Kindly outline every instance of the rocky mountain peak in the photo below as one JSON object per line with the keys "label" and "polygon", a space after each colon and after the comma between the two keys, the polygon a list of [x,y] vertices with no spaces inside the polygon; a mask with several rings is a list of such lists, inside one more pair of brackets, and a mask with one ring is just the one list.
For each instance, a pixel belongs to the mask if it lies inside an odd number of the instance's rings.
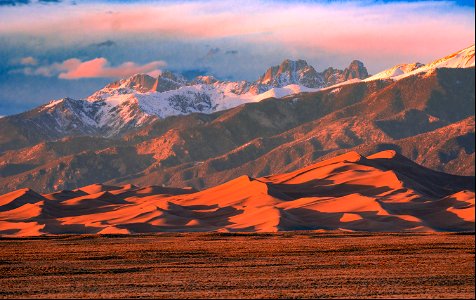
{"label": "rocky mountain peak", "polygon": [[368,77],[369,76],[368,72],[366,68],[362,62],[358,60],[354,60],[350,63],[349,67],[344,70],[344,81],[352,79],[364,79]]}
{"label": "rocky mountain peak", "polygon": [[152,89],[157,79],[149,75],[145,74],[136,74],[128,78],[116,81],[106,86],[105,88],[108,89],[127,88],[136,90],[142,92],[146,92]]}
{"label": "rocky mountain peak", "polygon": [[303,69],[310,67],[307,62],[307,61],[300,59],[299,59],[295,61],[289,59],[286,59],[280,64],[279,68],[279,72],[290,72]]}
{"label": "rocky mountain peak", "polygon": [[301,59],[294,61],[295,60],[285,59],[280,65],[272,66],[258,79],[257,83],[263,85],[267,85],[275,87],[282,87],[291,84],[299,84],[310,88],[321,87],[323,83],[322,79],[313,67],[309,65],[306,61]]}
{"label": "rocky mountain peak", "polygon": [[368,72],[362,61],[357,60],[353,60],[348,67],[343,70],[341,70],[330,67],[324,70],[321,74],[325,82],[326,86],[329,86],[353,79],[364,79],[369,76]]}
{"label": "rocky mountain peak", "polygon": [[199,76],[195,77],[195,78],[192,82],[192,84],[212,84],[219,81],[213,76],[209,75],[207,76]]}
{"label": "rocky mountain peak", "polygon": [[113,89],[118,89],[123,88],[130,89],[134,90],[138,92],[144,93],[153,91],[162,92],[179,88],[188,82],[180,75],[175,74],[169,71],[164,71],[156,78],[151,76],[147,74],[136,74],[128,78],[116,81],[110,84],[105,87],[106,90]]}
{"label": "rocky mountain peak", "polygon": [[166,91],[178,89],[178,88],[187,84],[187,82],[185,78],[184,78],[180,75],[173,73],[169,71],[163,71],[158,77],[154,86],[153,87],[151,91],[163,92]]}
{"label": "rocky mountain peak", "polygon": [[186,80],[182,75],[174,73],[170,71],[162,71],[162,72],[158,77],[158,79],[166,79],[179,83],[186,83]]}

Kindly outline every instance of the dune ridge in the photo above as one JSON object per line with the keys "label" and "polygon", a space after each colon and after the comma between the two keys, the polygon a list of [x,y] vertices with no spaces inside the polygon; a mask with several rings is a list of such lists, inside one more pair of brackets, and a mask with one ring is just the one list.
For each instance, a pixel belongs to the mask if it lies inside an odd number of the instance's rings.
{"label": "dune ridge", "polygon": [[220,185],[198,192],[189,188],[141,187],[132,185],[112,186],[96,184],[70,191],[62,191],[41,195],[29,189],[22,189],[0,196],[0,236],[32,236],[54,234],[125,234],[163,232],[213,231],[228,232],[268,232],[300,230],[390,231],[394,232],[431,231],[475,231],[475,206],[474,177],[456,176],[434,171],[421,166],[390,149],[365,157],[355,152],[350,152],[289,173],[256,178],[242,176]]}

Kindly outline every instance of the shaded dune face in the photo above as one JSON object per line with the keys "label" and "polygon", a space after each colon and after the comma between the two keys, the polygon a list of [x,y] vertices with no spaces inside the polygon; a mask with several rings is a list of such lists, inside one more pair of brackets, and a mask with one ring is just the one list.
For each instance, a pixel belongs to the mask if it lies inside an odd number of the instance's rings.
{"label": "shaded dune face", "polygon": [[474,231],[475,198],[474,193],[474,178],[451,175],[430,170],[419,165],[389,149],[366,157],[354,152],[332,158],[289,173],[257,178],[242,176],[223,184],[198,192],[188,188],[138,187],[133,185],[111,186],[97,184],[70,191],[62,191],[50,194],[40,195],[29,189],[23,189],[0,196],[0,234],[7,236],[30,236],[48,234],[72,234],[76,233],[109,234],[198,231],[247,232],[271,232],[291,230],[405,231]]}

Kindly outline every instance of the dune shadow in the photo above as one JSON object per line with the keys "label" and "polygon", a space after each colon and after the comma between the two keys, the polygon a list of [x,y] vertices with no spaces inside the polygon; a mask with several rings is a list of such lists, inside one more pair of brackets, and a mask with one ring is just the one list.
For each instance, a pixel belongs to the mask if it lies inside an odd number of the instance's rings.
{"label": "dune shadow", "polygon": [[334,181],[326,179],[314,179],[301,184],[271,184],[272,188],[289,197],[289,199],[279,197],[277,193],[279,199],[286,200],[294,200],[306,197],[342,197],[351,194],[357,193],[369,197],[374,197],[393,190],[387,186],[380,186],[380,187],[369,185],[363,185],[344,183],[335,184]]}

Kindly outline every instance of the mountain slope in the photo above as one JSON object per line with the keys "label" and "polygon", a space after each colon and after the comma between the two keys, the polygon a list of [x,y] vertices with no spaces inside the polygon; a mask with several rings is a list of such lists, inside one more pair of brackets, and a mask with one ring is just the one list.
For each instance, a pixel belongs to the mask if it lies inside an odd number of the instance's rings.
{"label": "mountain slope", "polygon": [[270,232],[289,230],[311,230],[396,231],[474,231],[474,177],[461,177],[435,172],[420,166],[392,151],[385,151],[364,157],[354,151],[289,173],[259,178],[240,177],[218,186],[198,192],[176,189],[162,189],[154,187],[141,188],[131,185],[119,187],[95,185],[72,191],[65,191],[41,196],[29,190],[21,190],[0,196],[0,235],[25,236],[48,234],[87,233],[122,234],[169,231],[235,231]]}
{"label": "mountain slope", "polygon": [[235,107],[246,103],[257,102],[270,97],[281,98],[289,95],[315,91],[319,89],[346,84],[362,80],[369,81],[387,79],[399,79],[420,73],[430,73],[439,68],[466,68],[474,66],[474,45],[426,65],[417,64],[399,65],[368,78],[368,73],[362,62],[355,60],[344,70],[329,68],[320,73],[302,60],[285,60],[280,65],[269,68],[256,82],[232,82],[220,81],[210,76],[200,76],[188,82],[181,76],[167,71],[155,78],[145,74],[140,74],[109,84],[86,99],[76,100],[68,98],[56,100],[27,112],[17,115],[0,118],[0,126],[5,129],[0,134],[0,152],[32,145],[42,141],[50,141],[70,136],[95,136],[116,138],[154,122],[159,118],[177,115],[184,115],[198,112],[207,114]]}
{"label": "mountain slope", "polygon": [[475,66],[475,45],[471,45],[471,46],[434,61],[425,65],[420,63],[404,64],[397,65],[387,70],[385,70],[375,75],[369,77],[364,80],[368,81],[383,79],[389,79],[398,80],[415,74],[432,72],[439,68],[470,68]]}
{"label": "mountain slope", "polygon": [[397,81],[383,81],[361,82],[332,89],[279,99],[271,99],[211,114],[194,114],[158,120],[140,130],[126,135],[121,139],[87,138],[71,138],[55,142],[41,143],[36,146],[0,154],[0,184],[4,192],[23,187],[30,187],[42,192],[65,188],[70,189],[96,182],[110,182],[114,184],[123,184],[189,186],[203,188],[216,185],[244,174],[257,177],[269,174],[287,172],[310,164],[323,157],[328,157],[353,149],[367,153],[384,149],[396,149],[427,167],[455,174],[474,175],[474,143],[471,138],[474,132],[474,69],[440,69],[429,76],[416,75]]}
{"label": "mountain slope", "polygon": [[[182,84],[184,79],[165,72],[162,81],[143,74],[116,82],[82,103],[68,99],[51,103],[21,115],[1,119],[0,151],[0,193],[24,187],[30,187],[41,192],[75,188],[97,182],[110,182],[114,184],[133,183],[144,185],[160,184],[204,188],[216,185],[244,174],[255,177],[291,171],[312,163],[324,157],[331,157],[354,148],[366,154],[384,149],[395,149],[425,166],[453,174],[474,175],[474,67],[468,68],[437,68],[430,72],[418,73],[396,80],[387,79],[367,81],[357,80],[353,83],[325,88],[314,92],[300,85],[289,85],[283,88],[275,87],[258,96],[274,97],[279,99],[267,99],[208,114],[195,113],[162,118],[144,113],[147,101],[143,99],[152,90],[169,88],[162,82]],[[156,95],[194,88],[224,84],[211,77],[199,77],[190,85]],[[105,137],[109,127],[122,130],[121,136]],[[277,66],[276,70],[286,75],[292,64]],[[134,92],[129,101],[122,101],[134,88],[143,92]],[[360,72],[360,64],[355,62],[353,70]],[[98,132],[97,124],[104,124],[104,131]],[[194,106],[183,105],[185,112]],[[117,92],[118,100],[109,95]],[[448,59],[467,57],[455,55]],[[244,83],[242,92],[250,86]],[[295,94],[300,90],[308,93]]]}
{"label": "mountain slope", "polygon": [[285,60],[278,66],[274,66],[270,68],[258,79],[257,83],[260,85],[276,87],[282,87],[291,84],[301,83],[303,85],[310,88],[318,88],[326,85],[326,83],[313,67],[308,65],[306,61],[302,60],[295,61]]}

